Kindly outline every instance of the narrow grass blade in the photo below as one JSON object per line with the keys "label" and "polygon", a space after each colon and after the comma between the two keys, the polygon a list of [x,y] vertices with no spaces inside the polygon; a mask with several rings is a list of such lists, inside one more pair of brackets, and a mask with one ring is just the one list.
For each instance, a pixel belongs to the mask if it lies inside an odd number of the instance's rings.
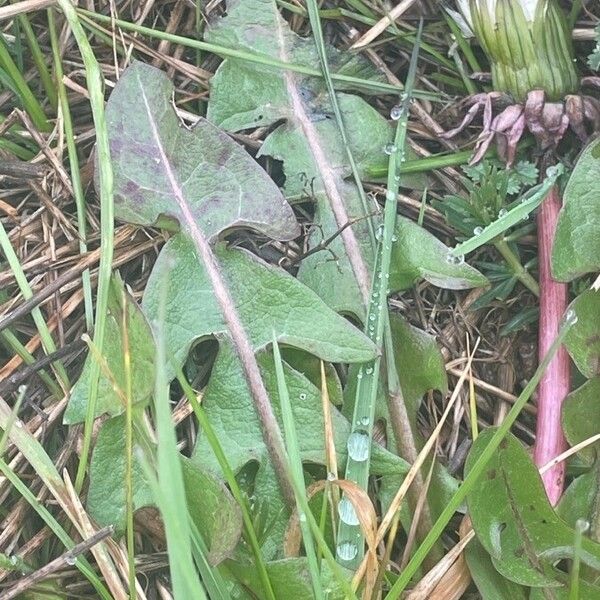
{"label": "narrow grass blade", "polygon": [[8,444],[10,432],[18,418],[18,414],[26,392],[26,386],[19,386],[17,399],[7,420],[1,436],[0,437],[0,456],[3,455]]}
{"label": "narrow grass blade", "polygon": [[520,395],[492,438],[489,444],[482,453],[457,491],[452,497],[427,536],[422,542],[407,565],[398,578],[387,595],[385,600],[395,600],[399,598],[421,565],[423,561],[452,518],[480,477],[490,459],[514,423],[537,386],[543,374],[559,348],[573,323],[572,318],[568,314],[559,335],[542,361],[531,379]]}
{"label": "narrow grass blade", "polygon": [[175,598],[206,598],[206,594],[199,580],[192,556],[192,532],[186,497],[183,475],[169,401],[169,384],[166,373],[167,358],[165,349],[164,318],[166,302],[166,282],[164,282],[158,321],[154,324],[157,344],[154,404],[157,439],[156,467],[157,478],[151,470],[149,456],[142,461],[146,466],[156,500],[162,515],[166,535],[173,594]]}
{"label": "narrow grass blade", "polygon": [[47,132],[52,128],[48,121],[41,105],[29,87],[27,82],[10,54],[9,49],[4,39],[3,35],[0,35],[0,66],[5,72],[9,79],[25,110],[30,117],[36,128],[43,132]]}
{"label": "narrow grass blade", "polygon": [[18,21],[24,32],[31,54],[34,63],[48,101],[53,110],[57,110],[57,92],[52,78],[46,64],[44,54],[39,45],[37,37],[32,27],[27,14],[22,13],[18,15]]}
{"label": "narrow grass blade", "polygon": [[198,401],[195,393],[180,369],[178,376],[178,380],[189,402],[219,464],[232,494],[240,507],[246,535],[255,561],[255,567],[258,571],[267,600],[276,600],[273,590],[262,554],[247,499],[243,494],[238,484],[237,480],[218,439],[208,419],[204,410]]}
{"label": "narrow grass blade", "polygon": [[299,496],[306,497],[305,487],[300,447],[298,442],[289,394],[285,380],[283,365],[275,333],[273,333],[273,347],[276,375],[286,444],[289,460],[289,465],[295,493],[300,525],[314,593],[316,600],[324,598],[320,575],[319,566],[313,539],[305,510]]}
{"label": "narrow grass blade", "polygon": [[[58,97],[67,147],[70,169],[70,173],[77,214],[77,222],[79,238],[79,249],[81,254],[87,253],[86,210],[85,195],[81,179],[79,163],[75,141],[70,109],[66,89],[63,80],[63,68],[54,16],[54,11],[51,7],[47,13],[49,31],[57,83]],[[92,331],[93,325],[93,307],[91,281],[89,269],[82,273],[86,327],[88,331]]]}
{"label": "narrow grass blade", "polygon": [[[116,26],[126,31],[132,31],[153,38],[166,40],[187,47],[201,50],[221,56],[236,58],[283,70],[287,70],[321,78],[322,72],[318,69],[285,62],[263,55],[246,52],[164,32],[100,14],[82,9],[78,9],[79,14],[91,20]],[[334,81],[347,84],[351,84],[359,88],[382,93],[397,94],[402,92],[403,88],[383,82],[368,80],[341,74],[332,74],[331,76]],[[415,90],[414,97],[432,100],[437,100],[440,96],[434,93]]]}
{"label": "narrow grass blade", "polygon": [[[24,299],[27,300],[33,297],[33,293],[25,275],[23,271],[17,255],[14,250],[4,227],[0,221],[0,246],[15,277],[18,286]],[[51,354],[56,351],[56,346],[39,307],[32,308],[31,314],[41,339],[46,354]],[[64,386],[68,389],[70,386],[68,376],[61,362],[57,361],[54,365],[59,376]]]}
{"label": "narrow grass blade", "polygon": [[[318,53],[324,80],[326,84],[329,99],[332,105],[334,114],[352,173],[360,198],[363,211],[362,216],[367,217],[370,212],[368,202],[360,177],[357,165],[351,150],[341,112],[335,91],[327,57],[319,13],[319,7],[316,0],[307,0],[307,6],[310,23],[312,30],[315,44]],[[375,247],[375,234],[372,219],[367,219],[372,246]]]}
{"label": "narrow grass blade", "polygon": [[[388,171],[388,189],[385,202],[383,225],[380,229],[378,249],[372,284],[371,299],[367,310],[366,333],[379,349],[383,350],[383,339],[387,317],[387,306],[388,284],[393,239],[396,221],[399,180],[398,169],[403,160],[412,87],[415,79],[419,45],[418,41],[413,51],[399,118],[393,147],[389,149],[390,155]],[[381,355],[374,360],[362,366],[359,370],[351,432],[347,442],[348,456],[345,478],[356,483],[366,491],[368,483],[371,441],[376,401],[379,385]],[[341,519],[338,531],[337,560],[346,567],[357,569],[364,555],[364,537],[355,515],[349,510],[345,520]],[[419,41],[422,29],[422,23],[419,28],[418,39]]]}
{"label": "narrow grass blade", "polygon": [[[108,299],[113,253],[114,233],[113,176],[104,110],[103,75],[71,0],[58,0],[58,4],[64,14],[76,40],[85,68],[87,85],[96,135],[96,150],[101,211],[101,249],[98,280],[94,342],[101,353],[103,349]],[[82,447],[75,483],[75,488],[78,492],[82,489],[91,445],[92,430],[98,391],[100,367],[97,361],[92,361],[89,392]]]}

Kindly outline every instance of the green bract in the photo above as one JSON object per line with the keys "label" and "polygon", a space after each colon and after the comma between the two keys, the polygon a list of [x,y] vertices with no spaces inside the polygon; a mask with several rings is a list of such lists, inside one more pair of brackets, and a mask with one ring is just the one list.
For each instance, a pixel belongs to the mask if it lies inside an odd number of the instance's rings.
{"label": "green bract", "polygon": [[554,101],[576,92],[579,87],[579,78],[575,68],[570,32],[566,18],[556,0],[464,0],[458,4],[491,63],[491,70],[495,90],[507,92],[518,102],[523,102],[531,90],[543,90],[548,100]]}

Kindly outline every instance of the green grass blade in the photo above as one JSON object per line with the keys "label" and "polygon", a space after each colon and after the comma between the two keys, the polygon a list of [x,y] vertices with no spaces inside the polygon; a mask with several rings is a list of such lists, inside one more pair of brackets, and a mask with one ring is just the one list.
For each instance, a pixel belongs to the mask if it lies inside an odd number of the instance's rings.
{"label": "green grass blade", "polygon": [[[308,13],[315,44],[321,65],[324,80],[326,84],[328,95],[332,105],[334,114],[352,173],[360,198],[363,211],[362,216],[366,217],[370,214],[369,205],[361,180],[357,165],[352,153],[349,142],[334,86],[328,62],[319,13],[319,7],[316,0],[307,0]],[[367,219],[372,246],[375,247],[375,233],[372,219]]]}
{"label": "green grass blade", "polygon": [[191,520],[187,506],[183,474],[169,402],[169,383],[166,372],[167,359],[166,355],[164,325],[165,320],[167,280],[162,285],[158,320],[155,324],[156,347],[156,365],[154,405],[157,440],[156,462],[157,476],[151,470],[149,457],[145,456],[143,463],[146,467],[156,501],[163,519],[166,537],[173,593],[175,598],[206,598],[206,593],[199,580],[192,556],[192,541]]}
{"label": "green grass blade", "polygon": [[[403,161],[412,88],[415,78],[420,36],[422,31],[421,23],[411,59],[409,71],[405,87],[407,92],[402,96],[401,112],[393,146],[390,150],[388,173],[388,187],[384,211],[383,227],[380,231],[380,236],[372,286],[371,299],[367,310],[366,333],[379,349],[383,350],[383,339],[387,317],[387,305],[388,285],[393,239],[396,222],[399,183],[398,168]],[[368,484],[371,442],[376,401],[379,387],[381,355],[376,359],[360,367],[350,434],[347,444],[348,452],[348,459],[345,478],[355,483],[365,491]],[[364,537],[355,515],[348,513],[346,520],[341,519],[338,531],[337,558],[340,563],[349,568],[358,568],[364,554]]]}
{"label": "green grass blade", "polygon": [[19,98],[25,110],[31,119],[36,128],[43,132],[49,131],[51,126],[47,119],[43,109],[41,105],[31,90],[27,82],[11,56],[3,35],[0,34],[0,66],[5,72],[10,79],[12,86]]}
{"label": "green grass blade", "polygon": [[[169,33],[125,21],[82,9],[77,9],[83,21],[87,19],[116,26],[126,31],[132,31],[152,38],[161,39],[187,47],[205,51],[221,56],[240,59],[279,69],[287,70],[315,77],[322,77],[321,70],[310,67],[284,62],[262,54],[251,53]],[[347,84],[351,84],[359,88],[387,94],[397,94],[403,91],[402,87],[382,82],[339,74],[330,75],[334,81]],[[432,100],[439,100],[439,95],[431,92],[415,90],[414,97]]]}
{"label": "green grass blade", "polygon": [[[101,232],[100,255],[94,336],[94,342],[101,354],[103,350],[108,298],[112,265],[114,237],[114,221],[113,176],[104,110],[103,74],[83,29],[71,0],[57,0],[59,5],[65,16],[77,43],[84,64],[93,120],[96,133],[96,150],[101,211]],[[75,483],[75,491],[81,491],[85,476],[90,448],[100,372],[99,361],[92,361],[91,365],[87,412],[85,421],[82,448]]]}
{"label": "green grass blade", "polygon": [[[54,9],[49,8],[47,12],[48,24],[57,83],[58,97],[60,105],[69,161],[71,180],[76,207],[79,239],[79,249],[81,254],[87,253],[86,208],[85,195],[81,179],[80,168],[74,136],[73,126],[66,88],[63,82],[63,68],[54,16]],[[87,331],[92,331],[93,325],[93,305],[90,272],[87,268],[82,274],[82,279],[84,298],[84,305]]]}
{"label": "green grass blade", "polygon": [[293,482],[300,526],[315,598],[319,600],[324,598],[319,569],[319,564],[310,527],[307,521],[307,515],[300,497],[306,498],[306,494],[300,448],[296,432],[289,394],[285,378],[283,364],[275,333],[273,333],[273,350],[276,376],[285,436],[285,440],[291,477]]}
{"label": "green grass blade", "polygon": [[31,54],[35,66],[49,103],[53,110],[56,110],[58,105],[57,100],[57,91],[45,61],[45,56],[39,45],[37,37],[32,27],[27,14],[19,14],[17,18],[26,38]]}
{"label": "green grass blade", "polygon": [[487,464],[503,439],[507,434],[537,386],[544,372],[556,353],[574,322],[572,316],[568,313],[559,334],[527,385],[517,399],[485,449],[472,467],[469,473],[457,491],[452,497],[442,512],[429,533],[416,550],[413,556],[392,587],[385,600],[395,600],[399,598],[418,570],[425,558],[456,512],[461,506],[483,472]]}
{"label": "green grass blade", "polygon": [[[24,299],[28,300],[33,297],[33,293],[20,264],[18,257],[13,248],[7,233],[2,223],[0,221],[0,246],[15,277],[17,284]],[[56,350],[56,346],[40,308],[36,306],[30,313],[34,321],[46,354],[53,354]],[[64,386],[69,389],[70,385],[68,376],[65,369],[60,361],[56,361],[54,365],[59,376]]]}
{"label": "green grass blade", "polygon": [[178,375],[178,380],[192,408],[202,430],[217,460],[233,496],[240,508],[246,536],[255,560],[255,567],[258,571],[265,595],[266,600],[275,600],[273,589],[262,554],[252,518],[249,505],[238,484],[237,480],[218,439],[203,408],[198,401],[195,393],[180,368]]}

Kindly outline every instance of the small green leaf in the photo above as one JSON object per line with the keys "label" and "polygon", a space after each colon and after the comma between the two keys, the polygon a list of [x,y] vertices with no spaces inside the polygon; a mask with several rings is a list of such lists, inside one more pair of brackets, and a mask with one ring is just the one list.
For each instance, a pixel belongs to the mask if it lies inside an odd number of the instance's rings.
{"label": "small green leaf", "polygon": [[[587,381],[581,386],[569,394],[564,401],[562,409],[562,420],[563,430],[570,445],[575,445],[595,435],[600,433],[600,377],[596,377]],[[598,442],[579,451],[579,455],[589,464],[598,457]]]}
{"label": "small green leaf", "polygon": [[390,321],[396,364],[403,394],[413,429],[417,431],[416,424],[417,412],[423,397],[429,390],[438,390],[444,395],[447,390],[447,378],[445,364],[437,343],[435,337],[415,327],[396,315],[390,315]]}
{"label": "small green leaf", "polygon": [[486,285],[488,281],[481,273],[463,261],[452,256],[452,251],[428,231],[408,219],[398,216],[395,236],[398,240],[394,245],[390,277],[390,290],[395,291],[407,289],[413,286],[418,280],[423,279],[436,286],[448,289],[467,289]]}
{"label": "small green leaf", "polygon": [[[126,323],[127,335],[130,349],[133,403],[139,406],[146,406],[154,387],[154,374],[155,352],[154,341],[150,327],[135,301],[125,290],[122,281],[117,277],[113,277],[109,293],[103,358],[113,380],[123,393],[126,388],[126,382],[124,358],[124,343],[122,333],[123,311],[127,310]],[[64,422],[70,424],[84,421],[86,412],[91,362],[97,359],[91,351],[87,357],[82,374],[72,391],[64,417]],[[120,415],[125,409],[123,399],[114,388],[113,382],[102,367],[99,385],[95,417],[106,413],[112,416]]]}
{"label": "small green leaf", "polygon": [[560,281],[570,281],[584,274],[600,270],[600,139],[596,139],[582,153],[573,171],[563,194],[563,206],[560,212],[553,248],[552,263],[552,271],[555,278]]}
{"label": "small green leaf", "polygon": [[570,329],[565,339],[565,346],[582,374],[589,378],[600,375],[600,292],[590,289],[578,296],[571,304],[569,309],[574,311],[577,317],[577,321]]}
{"label": "small green leaf", "polygon": [[[126,501],[125,478],[126,474],[125,443],[125,419],[123,415],[106,421],[98,433],[90,465],[90,483],[87,498],[87,510],[95,521],[101,526],[113,525],[118,533],[123,533],[125,529],[126,511]],[[132,482],[134,510],[148,506],[154,506],[154,499],[143,469],[138,461],[134,460],[132,464]]]}
{"label": "small green leaf", "polygon": [[[467,497],[468,508],[474,529],[480,542],[491,556],[496,569],[504,576],[517,583],[533,587],[551,587],[564,585],[565,577],[555,566],[560,560],[572,558],[575,532],[560,519],[550,505],[537,469],[522,444],[510,433],[502,442],[486,467],[478,483]],[[582,541],[582,562],[595,570],[600,570],[600,546],[585,537]],[[466,463],[467,473],[496,431],[493,427],[482,433],[475,442]]]}

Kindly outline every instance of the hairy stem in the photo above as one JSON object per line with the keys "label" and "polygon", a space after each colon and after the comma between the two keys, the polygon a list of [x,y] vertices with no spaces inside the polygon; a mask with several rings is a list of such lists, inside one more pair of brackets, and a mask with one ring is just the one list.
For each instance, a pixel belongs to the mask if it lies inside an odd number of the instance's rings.
{"label": "hairy stem", "polygon": [[[540,360],[548,351],[559,332],[562,318],[568,304],[568,290],[566,284],[556,282],[551,275],[551,253],[561,201],[558,189],[555,185],[542,204],[538,216],[538,241],[540,304],[539,335],[538,339]],[[570,390],[570,360],[565,347],[561,346],[543,374],[538,387],[538,402],[536,434],[536,441],[534,449],[534,461],[537,466],[542,466],[565,450],[566,444],[561,425],[561,408],[563,400]],[[561,462],[541,476],[550,502],[554,505],[558,502],[563,490],[565,470],[565,463]]]}

